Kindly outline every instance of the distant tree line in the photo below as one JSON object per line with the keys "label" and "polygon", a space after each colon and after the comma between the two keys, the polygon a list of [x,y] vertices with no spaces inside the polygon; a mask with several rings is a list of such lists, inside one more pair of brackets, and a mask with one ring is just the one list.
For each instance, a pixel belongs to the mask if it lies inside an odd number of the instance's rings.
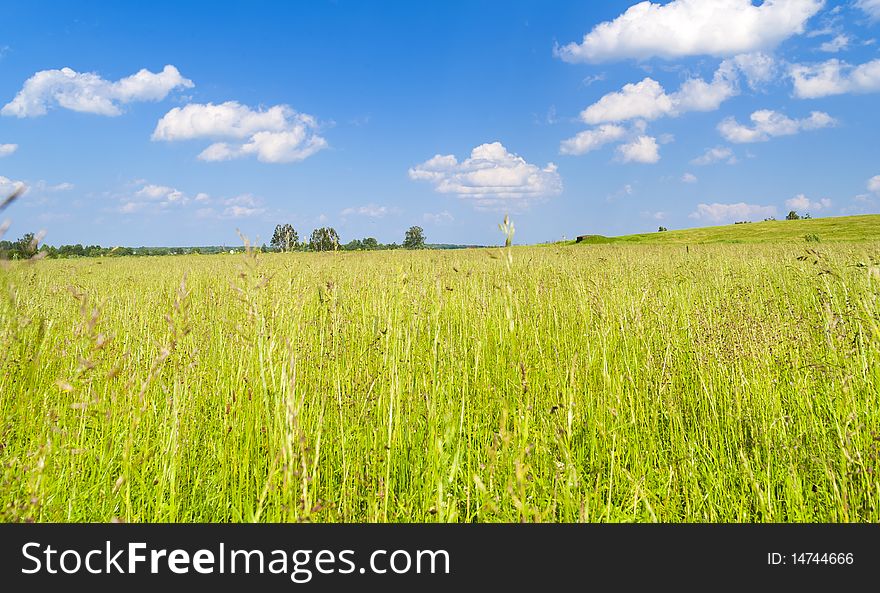
{"label": "distant tree line", "polygon": [[[0,241],[0,259],[28,259],[39,253],[48,258],[66,258],[209,254],[245,251],[243,247],[212,246],[202,247],[106,247],[98,245],[40,245],[33,233],[28,233],[14,241]],[[423,229],[415,225],[407,230],[402,244],[393,243],[384,244],[372,237],[351,240],[347,243],[342,243],[336,230],[331,227],[323,227],[313,230],[307,242],[300,242],[299,233],[289,224],[278,224],[275,229],[269,246],[263,245],[261,250],[268,252],[311,251],[362,251],[427,248]],[[436,249],[445,249],[461,247],[457,245],[441,244],[429,246]]]}
{"label": "distant tree line", "polygon": [[28,259],[37,254],[44,254],[43,257],[52,258],[110,257],[129,256],[148,256],[226,253],[230,251],[239,252],[244,251],[243,247],[214,246],[198,247],[105,247],[98,245],[85,245],[80,244],[53,246],[44,244],[37,246],[31,232],[15,241],[0,241],[0,259]]}

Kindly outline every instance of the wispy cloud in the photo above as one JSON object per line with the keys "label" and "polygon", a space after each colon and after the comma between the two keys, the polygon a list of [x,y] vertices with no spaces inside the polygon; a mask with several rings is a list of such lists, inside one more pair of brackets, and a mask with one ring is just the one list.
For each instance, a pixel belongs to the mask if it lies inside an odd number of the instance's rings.
{"label": "wispy cloud", "polygon": [[775,206],[765,206],[750,204],[741,202],[732,204],[718,203],[707,204],[703,203],[698,204],[697,209],[688,216],[693,219],[717,223],[748,220],[762,219],[768,217],[775,216],[777,211]]}
{"label": "wispy cloud", "polygon": [[691,164],[703,166],[720,162],[725,162],[728,164],[736,164],[738,161],[732,150],[728,147],[721,146],[717,146],[712,148],[707,149],[704,154],[691,160]]}
{"label": "wispy cloud", "polygon": [[801,119],[793,119],[775,111],[769,110],[760,110],[751,114],[750,118],[752,122],[751,126],[740,124],[732,117],[725,118],[718,126],[718,130],[727,141],[735,143],[743,143],[764,142],[774,137],[798,134],[802,131],[816,130],[836,125],[836,120],[826,113],[818,111],[812,111],[809,117]]}

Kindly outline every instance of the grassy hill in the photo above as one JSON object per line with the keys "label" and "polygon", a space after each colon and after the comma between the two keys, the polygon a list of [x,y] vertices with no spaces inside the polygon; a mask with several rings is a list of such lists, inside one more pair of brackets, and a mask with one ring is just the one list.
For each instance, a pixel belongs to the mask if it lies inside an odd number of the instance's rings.
{"label": "grassy hill", "polygon": [[853,241],[875,239],[880,239],[880,214],[819,218],[809,220],[779,221],[770,221],[659,232],[612,237],[607,237],[600,235],[588,235],[579,243],[584,244],[634,243],[643,244],[676,244],[786,242],[804,241],[806,235],[817,235],[821,241]]}

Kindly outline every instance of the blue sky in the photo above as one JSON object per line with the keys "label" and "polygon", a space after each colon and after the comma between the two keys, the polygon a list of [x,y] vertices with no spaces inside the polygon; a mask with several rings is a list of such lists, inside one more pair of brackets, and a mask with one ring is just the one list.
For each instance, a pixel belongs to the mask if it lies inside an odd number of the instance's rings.
{"label": "blue sky", "polygon": [[509,212],[516,225],[518,244],[547,241],[589,232],[609,235],[784,217],[790,208],[820,216],[880,212],[880,0],[827,1],[813,0],[678,0],[658,3],[501,1],[375,2],[341,0],[332,2],[6,3],[0,35],[0,192],[25,183],[28,192],[7,211],[11,236],[44,229],[49,244],[156,245],[236,244],[236,228],[255,240],[267,241],[276,223],[290,222],[304,236],[317,226],[335,226],[343,241],[372,235],[383,242],[400,241],[409,225],[422,225],[430,242],[494,244],[501,238],[496,224]]}

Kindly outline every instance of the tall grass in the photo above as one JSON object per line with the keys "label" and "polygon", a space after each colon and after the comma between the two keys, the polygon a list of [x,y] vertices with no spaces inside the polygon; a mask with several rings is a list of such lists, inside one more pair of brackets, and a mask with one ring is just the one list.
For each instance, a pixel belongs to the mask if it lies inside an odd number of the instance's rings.
{"label": "tall grass", "polygon": [[192,256],[44,261],[8,264],[0,273],[0,519],[7,521],[774,521],[880,521],[880,242],[809,245],[718,245],[697,247],[612,245],[449,251]]}

